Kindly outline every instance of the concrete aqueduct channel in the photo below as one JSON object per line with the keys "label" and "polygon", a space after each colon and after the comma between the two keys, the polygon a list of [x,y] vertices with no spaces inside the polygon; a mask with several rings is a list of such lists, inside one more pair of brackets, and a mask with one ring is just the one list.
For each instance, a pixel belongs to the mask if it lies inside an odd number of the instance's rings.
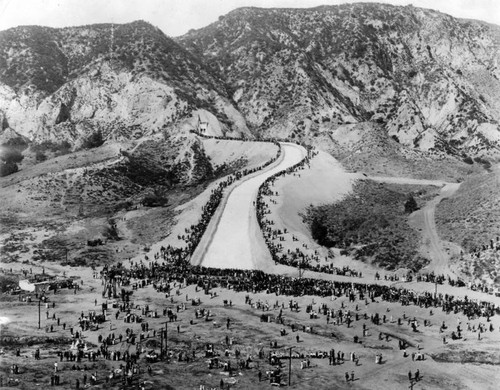
{"label": "concrete aqueduct channel", "polygon": [[193,254],[191,260],[191,264],[214,268],[255,269],[265,269],[265,265],[272,261],[258,224],[255,209],[255,203],[260,185],[269,177],[290,167],[301,161],[307,154],[305,148],[291,143],[281,143],[281,157],[274,163],[265,168],[234,183],[226,189],[223,200],[210,222],[204,235]]}

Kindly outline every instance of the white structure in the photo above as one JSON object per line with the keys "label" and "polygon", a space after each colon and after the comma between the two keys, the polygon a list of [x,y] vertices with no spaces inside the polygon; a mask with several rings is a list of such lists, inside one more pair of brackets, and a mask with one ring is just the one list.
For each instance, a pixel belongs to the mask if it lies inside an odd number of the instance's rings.
{"label": "white structure", "polygon": [[201,121],[201,119],[199,115],[198,116],[198,132],[202,134],[204,134],[208,131],[209,123],[208,121],[206,122]]}
{"label": "white structure", "polygon": [[24,279],[26,280],[20,280],[19,282],[19,286],[21,290],[38,293],[36,292],[44,292],[48,291],[50,285],[50,281],[34,282],[33,282],[28,279]]}

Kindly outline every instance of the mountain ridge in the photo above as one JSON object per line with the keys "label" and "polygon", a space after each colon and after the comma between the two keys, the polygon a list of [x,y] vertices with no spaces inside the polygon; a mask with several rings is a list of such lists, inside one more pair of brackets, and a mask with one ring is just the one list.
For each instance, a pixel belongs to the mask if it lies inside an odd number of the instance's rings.
{"label": "mountain ridge", "polygon": [[80,141],[95,131],[103,131],[105,138],[121,138],[132,139],[160,132],[185,120],[189,121],[188,128],[196,127],[197,110],[203,110],[201,117],[217,116],[218,126],[214,131],[250,135],[243,119],[234,108],[225,90],[225,85],[209,73],[203,64],[155,27],[145,22],[140,21],[122,25],[104,24],[57,29],[41,27],[20,27],[0,32],[0,72],[0,110],[12,129],[36,142],[68,140],[77,147]]}
{"label": "mountain ridge", "polygon": [[[460,156],[464,154],[497,155],[499,142],[498,119],[500,73],[498,68],[500,27],[482,22],[459,20],[434,10],[378,4],[357,3],[337,6],[323,6],[307,9],[277,9],[243,8],[235,10],[205,28],[191,31],[176,39],[194,54],[203,56],[213,70],[225,74],[230,87],[235,91],[233,98],[253,129],[268,135],[283,135],[292,128],[292,136],[307,140],[310,128],[321,133],[349,122],[384,122],[387,132],[406,146],[426,151],[432,149]],[[316,123],[305,127],[300,123],[304,118]],[[292,107],[285,115],[279,110]]]}
{"label": "mountain ridge", "polygon": [[458,159],[477,156],[496,160],[500,155],[500,27],[485,22],[457,19],[435,10],[370,3],[356,3],[336,6],[328,5],[305,9],[242,7],[220,17],[217,22],[172,39],[147,22],[140,21],[119,25],[108,23],[57,29],[37,26],[23,26],[0,32],[0,116],[2,120],[2,133],[19,135],[37,143],[48,140],[56,142],[70,141],[73,150],[81,148],[86,138],[99,131],[106,140],[138,139],[163,132],[174,136],[196,128],[203,122],[217,135],[289,139],[313,144],[329,151],[335,148],[337,130],[351,124],[367,124],[372,131],[385,133],[405,148],[436,156],[451,155]]}

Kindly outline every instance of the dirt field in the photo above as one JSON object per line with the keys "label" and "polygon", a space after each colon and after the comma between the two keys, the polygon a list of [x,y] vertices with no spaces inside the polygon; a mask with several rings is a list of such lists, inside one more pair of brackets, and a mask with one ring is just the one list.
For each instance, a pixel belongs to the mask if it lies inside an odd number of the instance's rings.
{"label": "dirt field", "polygon": [[[55,374],[59,375],[60,389],[75,389],[78,379],[80,388],[105,389],[206,389],[217,388],[252,389],[272,388],[267,372],[278,369],[278,365],[270,363],[269,354],[274,353],[281,357],[282,384],[287,387],[289,378],[289,360],[285,358],[292,349],[290,389],[399,389],[406,388],[425,389],[496,389],[500,378],[500,316],[468,318],[460,313],[447,313],[438,308],[414,305],[404,306],[396,302],[355,298],[351,303],[347,296],[287,296],[258,292],[239,292],[214,285],[205,291],[195,286],[170,283],[171,293],[158,292],[143,279],[131,279],[131,284],[145,282],[145,287],[123,286],[131,295],[130,314],[141,318],[141,322],[124,322],[127,310],[120,309],[121,301],[103,296],[102,267],[76,267],[46,260],[42,262],[32,260],[32,244],[50,236],[57,226],[48,230],[23,225],[26,232],[16,232],[19,246],[10,252],[21,256],[2,266],[0,277],[3,290],[0,300],[1,387],[23,389],[50,388]],[[279,192],[272,210],[280,224],[296,234],[309,251],[328,251],[313,242],[298,213],[309,203],[318,204],[334,201],[349,192],[353,181],[362,176],[344,172],[335,160],[327,157],[312,161],[310,167],[277,181],[274,190]],[[147,267],[162,246],[182,244],[178,236],[196,220],[213,187],[215,182],[187,203],[179,200],[172,225],[156,223],[157,232],[144,252],[139,244],[133,248],[130,243],[150,218],[170,220],[170,216],[154,215],[143,210],[132,210],[117,216],[118,229],[126,239],[109,247],[120,256],[125,269],[141,261]],[[305,272],[304,277],[360,283],[375,283],[374,276],[378,270],[383,275],[378,284],[434,294],[435,285],[431,283],[384,279],[385,272],[335,253],[335,266],[348,265],[363,272],[363,278]],[[79,289],[65,288],[48,294],[48,301],[40,306],[41,325],[38,329],[38,299],[31,293],[32,302],[26,302],[28,294],[10,295],[8,285],[19,279],[41,273],[62,278],[72,278]],[[81,334],[82,350],[96,352],[104,339],[109,340],[108,351],[139,355],[134,371],[122,381],[126,361],[98,357],[94,360],[68,361],[59,357],[57,352],[74,352],[71,328]],[[500,305],[500,297],[464,288],[453,287],[446,284],[436,286],[438,293]],[[269,273],[298,278],[298,269],[271,263],[258,263],[259,268]],[[105,314],[105,321],[92,329],[81,331],[78,318],[94,313]],[[337,323],[325,314],[324,309],[351,313],[353,320],[350,325]],[[146,356],[151,349],[158,352],[166,345],[170,359],[148,363]],[[75,234],[96,228],[91,222],[75,221],[66,228]],[[213,344],[214,353],[221,363],[230,363],[231,371],[219,366],[209,367],[212,358],[206,355],[207,344]],[[345,356],[331,365],[328,357],[315,357],[333,350]],[[377,325],[370,319],[376,314],[386,318]],[[451,340],[458,325],[461,330],[461,339]],[[169,310],[178,317],[173,322],[163,312]],[[290,300],[298,304],[299,310],[289,309]],[[136,341],[127,340],[127,330],[136,336]],[[414,379],[417,369],[421,380],[408,379],[409,371]],[[167,327],[166,343],[159,335]],[[407,344],[405,350],[398,347],[401,340]],[[40,349],[40,360],[34,358],[36,349]],[[288,238],[285,245],[299,244]],[[262,322],[263,316],[269,315],[270,322]],[[203,317],[195,314],[201,309],[205,310]],[[276,321],[281,311],[283,323]],[[480,323],[486,330],[479,334]],[[382,357],[381,363],[376,363],[377,355]],[[415,331],[410,324],[414,319],[416,326]],[[416,360],[419,353],[425,359]],[[103,312],[102,303],[108,304]]]}
{"label": "dirt field", "polygon": [[[331,366],[328,358],[310,358],[310,366],[301,370],[301,363],[307,357],[292,359],[291,388],[302,389],[332,388],[397,389],[409,385],[407,374],[419,370],[421,378],[414,388],[431,389],[495,389],[498,380],[500,321],[498,316],[491,318],[492,332],[487,330],[478,341],[477,331],[463,331],[463,339],[456,341],[449,339],[450,331],[461,321],[462,328],[467,329],[467,324],[477,327],[484,319],[469,320],[461,315],[448,315],[437,309],[431,316],[429,309],[381,301],[349,303],[347,298],[289,297],[236,292],[214,287],[208,295],[193,286],[174,288],[171,296],[156,292],[150,284],[133,292],[132,299],[136,309],[130,312],[140,315],[149,325],[149,336],[139,344],[146,351],[160,348],[159,331],[168,320],[162,309],[171,308],[177,315],[177,321],[167,323],[168,350],[174,354],[169,362],[150,363],[151,373],[143,354],[139,361],[140,373],[134,376],[134,385],[126,388],[139,388],[138,383],[146,383],[145,388],[199,389],[200,385],[219,388],[220,380],[233,384],[230,388],[255,389],[271,387],[269,382],[258,382],[258,371],[264,373],[274,368],[266,357],[271,350],[286,355],[289,347],[293,347],[293,353],[305,354],[334,350],[344,352],[344,362]],[[76,378],[83,386],[83,377],[97,372],[97,382],[90,388],[121,388],[121,379],[105,380],[112,370],[119,369],[121,362],[98,358],[96,362],[60,362],[57,351],[70,351],[72,340],[69,328],[79,331],[78,317],[91,311],[101,312],[102,294],[101,279],[93,279],[90,271],[63,268],[54,264],[45,268],[47,272],[79,275],[80,290],[65,289],[49,295],[49,308],[41,307],[41,330],[38,330],[37,302],[19,302],[18,296],[3,296],[2,309],[2,348],[1,368],[4,387],[9,378],[19,381],[11,388],[49,388],[51,374],[57,361],[62,388],[75,388]],[[124,335],[128,327],[136,334],[141,334],[141,323],[124,323],[122,312],[115,318],[118,309],[112,307],[112,301],[108,301],[107,320],[96,330],[83,331],[83,339],[89,350],[98,345],[98,335]],[[306,311],[307,304],[318,314],[323,303],[330,308],[349,310],[360,315],[350,326],[328,323],[324,314],[313,320]],[[204,351],[207,343],[213,343],[222,360],[236,367],[238,360],[252,359],[247,368],[235,368],[232,373],[215,368],[209,369]],[[282,309],[285,325],[261,322],[261,315],[268,314],[275,318]],[[137,345],[118,341],[109,348],[115,351],[137,351]],[[400,326],[396,321],[404,316],[418,319],[418,332],[414,333],[405,319]],[[376,313],[386,315],[387,321],[379,326],[371,323],[370,316]],[[211,310],[209,319],[195,318],[195,309]],[[152,318],[141,314],[146,303],[153,313],[157,311],[160,318]],[[407,358],[397,346],[400,339],[408,341]],[[287,302],[291,299],[299,303],[299,312],[289,310]],[[183,351],[191,356],[190,362],[179,361],[178,354]],[[354,372],[355,380],[346,384],[344,377],[345,372]],[[426,360],[412,360],[412,353],[423,353]],[[288,381],[288,361],[282,360],[282,369]],[[9,374],[11,364],[19,365],[19,374]],[[255,307],[257,302],[270,304],[269,311]],[[441,334],[438,327],[444,320],[449,329]],[[41,360],[34,360],[33,355],[36,348],[41,350]],[[374,363],[376,354],[382,354],[382,365]],[[190,304],[193,298],[200,298],[201,303],[198,307]],[[244,303],[247,294],[252,298],[254,306]],[[352,351],[359,359],[358,363],[349,360]],[[277,341],[278,348],[269,348],[272,341]],[[363,338],[363,323],[367,326],[367,334]],[[423,326],[424,319],[430,320],[431,326]],[[299,330],[293,332],[290,326],[293,322]],[[362,342],[353,343],[354,336],[358,336]],[[286,329],[287,335],[280,336],[280,329]],[[302,330],[303,326],[312,328],[312,332]],[[232,306],[223,305],[225,300],[231,301]],[[259,358],[259,350],[264,351],[264,358]],[[232,344],[226,346],[226,335]],[[53,332],[45,332],[52,324]],[[16,356],[16,348],[20,348],[20,356]],[[186,305],[177,312],[176,306]],[[443,345],[443,335],[449,340]],[[384,334],[383,340],[379,339],[380,332]],[[71,369],[76,364],[81,370]]]}

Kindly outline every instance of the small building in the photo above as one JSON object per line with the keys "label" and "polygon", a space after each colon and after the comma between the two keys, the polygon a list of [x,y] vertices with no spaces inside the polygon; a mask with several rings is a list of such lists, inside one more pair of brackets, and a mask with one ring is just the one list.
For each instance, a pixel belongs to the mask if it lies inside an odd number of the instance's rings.
{"label": "small building", "polygon": [[43,281],[39,281],[27,279],[23,280],[19,280],[19,286],[21,290],[31,292],[37,293],[42,292],[47,292],[51,286],[52,282],[48,280]]}
{"label": "small building", "polygon": [[198,116],[198,121],[197,125],[198,129],[198,133],[202,134],[206,134],[208,131],[209,126],[209,122],[208,121],[206,122],[202,121],[199,115]]}

